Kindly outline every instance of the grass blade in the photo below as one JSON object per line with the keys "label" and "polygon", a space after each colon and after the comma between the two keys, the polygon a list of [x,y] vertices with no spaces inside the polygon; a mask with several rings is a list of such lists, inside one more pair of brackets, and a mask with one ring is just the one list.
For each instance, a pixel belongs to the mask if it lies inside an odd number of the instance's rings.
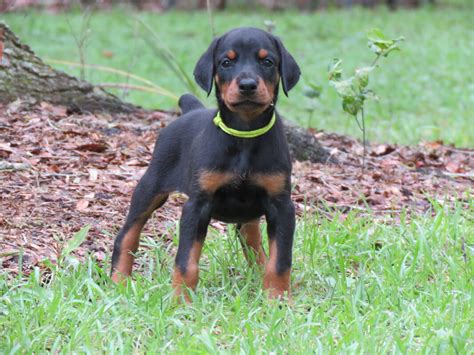
{"label": "grass blade", "polygon": [[150,46],[157,56],[161,58],[183,84],[187,90],[195,95],[199,95],[200,93],[195,84],[193,78],[190,77],[180,62],[176,58],[170,50],[162,42],[156,32],[154,32],[152,28],[142,20],[137,18],[138,22],[142,25],[149,35],[148,37],[144,37],[145,42]]}
{"label": "grass blade", "polygon": [[45,59],[49,63],[63,65],[74,67],[83,67],[116,74],[125,77],[127,77],[146,84],[154,88],[156,93],[173,99],[178,100],[179,96],[168,90],[146,79],[128,72],[118,69],[110,67],[97,65],[87,64],[83,64],[75,62],[51,59]]}

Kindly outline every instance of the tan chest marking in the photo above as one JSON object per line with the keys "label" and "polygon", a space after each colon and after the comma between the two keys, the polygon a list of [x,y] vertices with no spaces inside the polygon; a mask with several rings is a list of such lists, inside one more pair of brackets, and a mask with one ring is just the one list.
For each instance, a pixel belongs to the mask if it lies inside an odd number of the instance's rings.
{"label": "tan chest marking", "polygon": [[[220,188],[226,185],[242,182],[242,178],[238,176],[238,174],[230,172],[202,171],[199,177],[199,184],[202,190],[208,193],[213,194]],[[248,180],[250,183],[262,188],[271,196],[275,196],[283,192],[286,186],[286,175],[283,173],[266,174],[258,173],[250,176]]]}
{"label": "tan chest marking", "polygon": [[202,190],[208,193],[213,193],[223,186],[228,184],[235,180],[237,176],[236,174],[229,172],[206,171],[202,171],[199,177],[199,184]]}
{"label": "tan chest marking", "polygon": [[275,196],[279,194],[284,191],[286,184],[286,175],[283,173],[276,173],[272,174],[256,174],[251,177],[251,181],[256,185],[262,188],[267,191],[270,196]]}

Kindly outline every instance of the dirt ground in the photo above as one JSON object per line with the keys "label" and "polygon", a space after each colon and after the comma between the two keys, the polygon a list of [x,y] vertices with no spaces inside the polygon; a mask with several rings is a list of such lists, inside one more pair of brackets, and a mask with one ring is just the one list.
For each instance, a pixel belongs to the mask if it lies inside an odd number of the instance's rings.
{"label": "dirt ground", "polygon": [[[23,254],[23,269],[26,273],[45,259],[56,261],[58,240],[68,239],[85,225],[91,225],[87,240],[74,253],[80,258],[90,253],[101,262],[110,251],[114,236],[123,222],[134,187],[146,168],[159,130],[172,118],[161,111],[127,116],[69,114],[65,108],[44,103],[34,108],[27,108],[19,101],[6,106],[0,106],[0,264],[5,272],[18,273],[19,254]],[[445,145],[441,142],[427,142],[411,147],[382,144],[370,144],[365,171],[361,168],[362,146],[357,140],[344,136],[313,131],[315,135],[338,162],[331,164],[313,164],[306,162],[294,162],[293,175],[293,197],[299,216],[307,209],[333,219],[334,210],[341,211],[340,219],[354,209],[363,214],[371,213],[387,223],[396,223],[398,215],[404,208],[413,213],[430,211],[433,201],[466,203],[474,185],[474,151]],[[163,208],[157,211],[144,230],[143,234],[170,239],[170,229],[176,225],[185,196],[174,193]],[[225,225],[213,221],[213,228],[224,231]]]}

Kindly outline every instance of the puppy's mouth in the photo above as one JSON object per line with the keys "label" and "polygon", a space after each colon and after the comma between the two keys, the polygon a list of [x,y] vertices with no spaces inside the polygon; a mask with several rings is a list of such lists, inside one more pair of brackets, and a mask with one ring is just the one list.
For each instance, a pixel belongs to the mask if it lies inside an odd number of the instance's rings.
{"label": "puppy's mouth", "polygon": [[229,104],[230,106],[238,108],[239,107],[243,108],[244,107],[258,107],[267,105],[266,103],[255,100],[249,99],[243,99],[233,102],[229,102]]}
{"label": "puppy's mouth", "polygon": [[229,84],[221,84],[221,97],[228,109],[234,112],[242,114],[246,116],[254,116],[259,114],[272,105],[273,98],[270,94],[274,90],[269,90],[262,80],[259,80],[259,84],[254,92],[241,92],[235,79]]}

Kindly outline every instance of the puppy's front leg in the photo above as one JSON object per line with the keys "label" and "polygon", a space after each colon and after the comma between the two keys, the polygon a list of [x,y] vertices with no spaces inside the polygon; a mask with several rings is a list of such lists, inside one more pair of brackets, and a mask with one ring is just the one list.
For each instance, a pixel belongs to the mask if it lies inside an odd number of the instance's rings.
{"label": "puppy's front leg", "polygon": [[210,219],[210,208],[208,202],[196,199],[196,200],[191,199],[183,206],[182,215],[180,221],[180,230],[178,251],[176,256],[172,284],[175,291],[175,296],[179,297],[184,296],[185,301],[189,304],[190,298],[186,288],[194,290],[197,286],[199,274],[199,268],[198,264]]}
{"label": "puppy's front leg", "polygon": [[269,298],[281,298],[285,296],[291,298],[290,282],[293,238],[295,226],[295,209],[289,195],[284,197],[276,198],[271,200],[268,205],[266,214],[269,243],[270,256],[266,265],[263,286],[269,293]]}

